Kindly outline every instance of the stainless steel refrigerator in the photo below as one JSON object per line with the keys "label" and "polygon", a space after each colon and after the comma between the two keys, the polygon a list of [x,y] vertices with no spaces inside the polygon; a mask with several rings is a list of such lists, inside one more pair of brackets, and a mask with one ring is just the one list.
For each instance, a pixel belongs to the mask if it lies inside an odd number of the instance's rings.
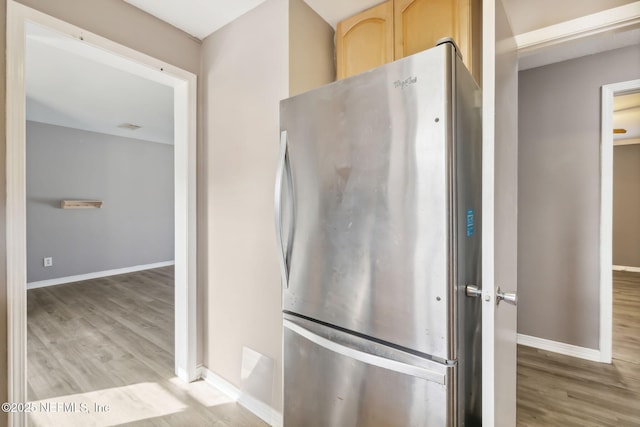
{"label": "stainless steel refrigerator", "polygon": [[481,299],[469,297],[479,285],[481,258],[481,93],[450,42],[420,53],[280,102],[281,137],[280,163],[276,184],[276,230],[281,249],[281,267],[283,288],[284,404],[284,427],[404,427],[481,425]]}

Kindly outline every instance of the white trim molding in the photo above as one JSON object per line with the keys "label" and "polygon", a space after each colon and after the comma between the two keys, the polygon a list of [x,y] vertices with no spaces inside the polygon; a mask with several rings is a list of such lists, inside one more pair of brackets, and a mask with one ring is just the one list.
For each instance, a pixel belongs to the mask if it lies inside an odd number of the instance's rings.
{"label": "white trim molding", "polygon": [[613,265],[612,269],[615,271],[620,271],[629,272],[640,273],[640,267],[629,266],[625,266]]}
{"label": "white trim molding", "polygon": [[243,392],[235,386],[223,378],[204,367],[199,365],[198,370],[198,376],[210,385],[224,393],[230,398],[251,412],[271,426],[278,427],[282,427],[283,423],[283,418],[282,414],[263,402]]}
{"label": "white trim molding", "polygon": [[600,165],[600,228],[599,232],[600,246],[600,317],[599,322],[601,355],[606,363],[611,363],[612,351],[612,278],[611,274],[612,262],[613,186],[613,132],[613,93],[610,88],[603,85],[601,99],[602,106],[601,127]]}
{"label": "white trim molding", "polygon": [[600,314],[599,329],[600,361],[611,364],[612,358],[612,320],[613,312],[612,279],[611,271],[613,267],[612,255],[613,247],[613,137],[612,131],[613,127],[614,96],[634,91],[640,90],[640,79],[617,83],[602,86],[601,99],[601,130],[600,163],[600,287]]}
{"label": "white trim molding", "polygon": [[[8,396],[11,403],[27,402],[26,377],[26,338],[27,334],[26,291],[26,220],[25,151],[25,88],[24,75],[26,27],[32,23],[56,32],[80,45],[81,50],[93,49],[93,54],[102,56],[110,65],[172,87],[174,91],[174,154],[175,222],[175,371],[182,380],[191,381],[197,379],[196,370],[197,345],[196,282],[196,125],[197,86],[196,75],[23,5],[14,0],[7,0],[6,144],[7,190],[6,210],[8,350]],[[22,427],[27,423],[24,414],[9,412],[9,426]]]}
{"label": "white trim molding", "polygon": [[27,289],[33,289],[70,283],[118,275],[152,269],[174,265],[175,261],[165,261],[167,262],[162,262],[128,267],[84,274],[57,278],[27,283]]}
{"label": "white trim molding", "polygon": [[[17,18],[19,5],[13,1],[7,1],[6,79],[6,198],[6,245],[7,323],[8,401],[14,403],[27,402],[27,365],[26,361],[27,347],[26,266],[26,156],[24,141],[26,137],[25,90],[24,64],[25,60],[24,36],[25,20]],[[12,427],[22,427],[26,425],[25,413],[15,412],[8,412],[8,425]],[[12,143],[21,140],[22,144]]]}
{"label": "white trim molding", "polygon": [[540,349],[569,356],[597,362],[601,362],[601,355],[599,350],[582,347],[531,336],[521,334],[517,334],[517,344]]}
{"label": "white trim molding", "polygon": [[631,145],[640,144],[640,138],[630,138],[626,139],[622,139],[614,140],[614,146],[620,146]]}
{"label": "white trim molding", "polygon": [[515,37],[519,52],[524,52],[549,46],[609,31],[627,28],[640,24],[640,1],[636,1],[628,4],[553,25],[518,35]]}

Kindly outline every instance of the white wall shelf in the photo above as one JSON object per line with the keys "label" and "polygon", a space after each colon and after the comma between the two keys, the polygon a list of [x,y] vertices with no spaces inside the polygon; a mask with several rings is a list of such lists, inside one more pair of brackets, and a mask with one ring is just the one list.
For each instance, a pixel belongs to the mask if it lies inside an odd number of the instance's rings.
{"label": "white wall shelf", "polygon": [[61,200],[61,209],[84,209],[101,208],[103,201],[93,200]]}

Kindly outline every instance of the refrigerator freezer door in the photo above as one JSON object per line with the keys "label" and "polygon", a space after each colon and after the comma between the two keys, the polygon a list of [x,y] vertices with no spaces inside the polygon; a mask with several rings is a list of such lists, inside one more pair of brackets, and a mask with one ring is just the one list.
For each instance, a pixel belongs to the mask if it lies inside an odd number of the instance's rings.
{"label": "refrigerator freezer door", "polygon": [[288,285],[283,294],[284,311],[295,313],[444,360],[456,359],[452,336],[454,328],[452,241],[452,184],[451,159],[452,63],[454,54],[450,45],[444,45],[368,72],[283,101],[281,105],[281,130],[287,133],[295,213]]}
{"label": "refrigerator freezer door", "polygon": [[287,367],[284,376],[284,427],[385,427],[389,426],[442,427],[453,425],[453,399],[448,392],[455,367],[423,360],[421,366],[382,357],[357,350],[351,346],[324,338],[294,323],[285,320],[284,333],[285,363]]}

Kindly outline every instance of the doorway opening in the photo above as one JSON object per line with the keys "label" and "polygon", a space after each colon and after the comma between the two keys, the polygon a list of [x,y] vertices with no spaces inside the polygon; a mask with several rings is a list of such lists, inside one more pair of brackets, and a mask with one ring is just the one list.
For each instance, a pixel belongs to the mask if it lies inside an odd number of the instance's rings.
{"label": "doorway opening", "polygon": [[[170,87],[173,91],[174,151],[174,195],[175,317],[174,321],[175,331],[175,374],[185,382],[197,379],[196,360],[196,302],[195,298],[196,220],[195,184],[196,178],[196,75],[145,55],[15,2],[7,1],[7,248],[8,340],[9,402],[27,402],[26,361],[27,342],[26,277],[26,209],[25,76],[24,72],[27,25],[33,25],[59,34],[76,52],[113,67]],[[10,425],[24,425],[24,414],[10,414]]]}
{"label": "doorway opening", "polygon": [[25,64],[26,112],[27,310],[27,399],[31,402],[128,385],[143,381],[158,381],[174,373],[174,203],[173,88],[112,67],[75,50],[80,42],[27,22]]}
{"label": "doorway opening", "polygon": [[[634,101],[635,97],[621,97],[640,92],[640,79],[623,82],[602,86],[601,147],[601,163],[600,168],[601,190],[600,213],[600,340],[600,361],[607,363],[612,363],[613,331],[613,280],[612,269],[614,265],[613,255],[614,181],[614,130],[616,126],[614,115],[616,104],[620,104],[622,99]],[[629,132],[628,138],[620,138],[619,142],[625,139],[633,140],[632,136]],[[633,107],[622,107],[618,109],[629,108],[633,111]],[[617,135],[626,135],[619,132]]]}

